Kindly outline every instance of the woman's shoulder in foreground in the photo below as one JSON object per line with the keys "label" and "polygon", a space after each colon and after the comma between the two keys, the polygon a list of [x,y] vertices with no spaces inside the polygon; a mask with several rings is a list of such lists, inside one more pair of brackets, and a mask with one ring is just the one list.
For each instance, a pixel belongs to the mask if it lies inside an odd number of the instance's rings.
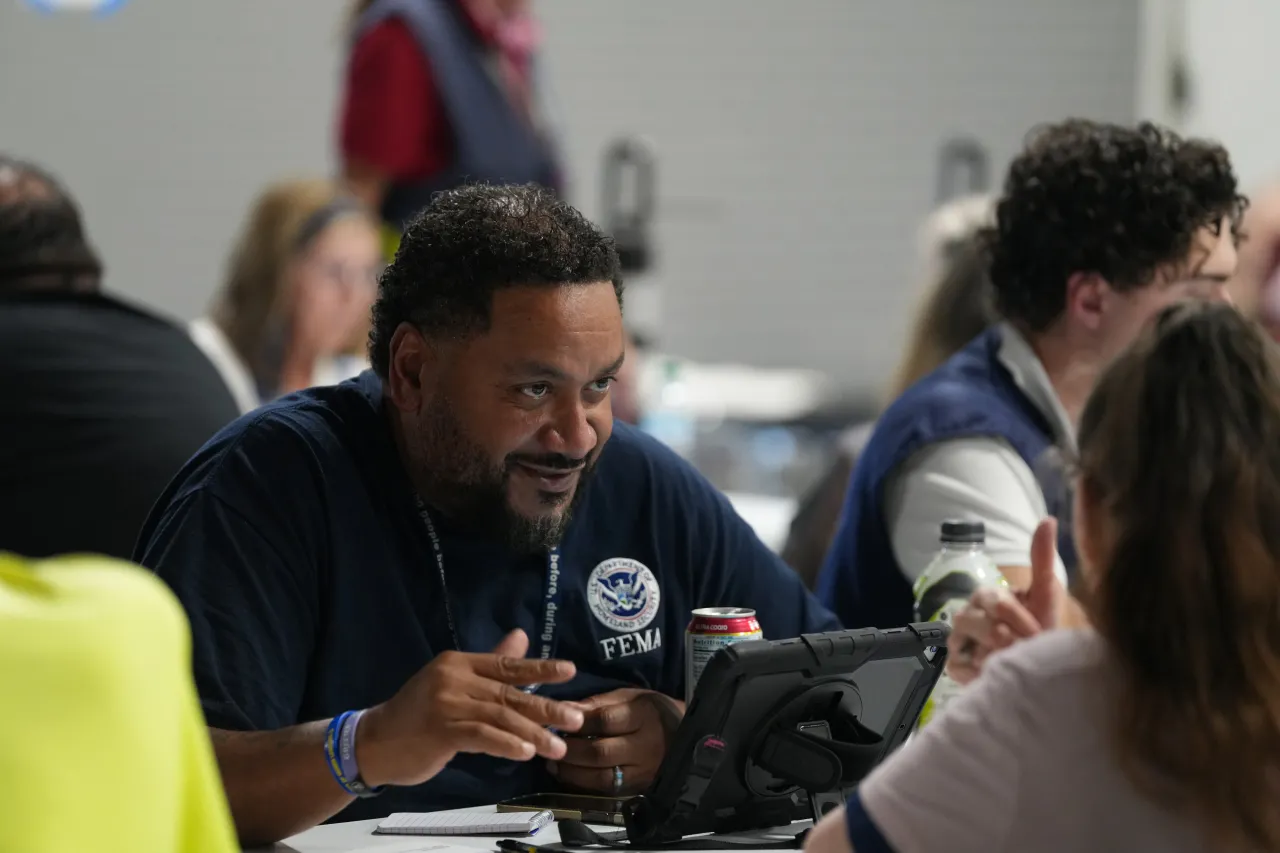
{"label": "woman's shoulder in foreground", "polygon": [[1016,644],[992,657],[988,665],[1011,669],[1026,678],[1045,680],[1099,673],[1107,668],[1109,660],[1105,640],[1091,628],[1051,630]]}
{"label": "woman's shoulder in foreground", "polygon": [[1047,632],[1018,643],[992,656],[985,666],[982,676],[965,692],[973,694],[962,703],[980,716],[994,715],[1017,727],[1023,738],[1065,747],[1066,755],[1086,743],[1093,744],[1101,739],[1098,730],[1114,695],[1113,662],[1104,640],[1092,629],[1061,629]]}
{"label": "woman's shoulder in foreground", "polygon": [[850,804],[849,836],[856,851],[879,849],[857,837],[865,823],[900,853],[945,849],[954,853],[1033,850],[1048,853],[1088,850],[1160,850],[1169,853],[1199,853],[1204,850],[1184,816],[1166,812],[1143,797],[1127,780],[1113,754],[1113,709],[1119,698],[1116,663],[1104,639],[1090,629],[1052,631],[1022,642],[992,657],[981,676],[920,734],[876,769],[860,787],[858,798]]}

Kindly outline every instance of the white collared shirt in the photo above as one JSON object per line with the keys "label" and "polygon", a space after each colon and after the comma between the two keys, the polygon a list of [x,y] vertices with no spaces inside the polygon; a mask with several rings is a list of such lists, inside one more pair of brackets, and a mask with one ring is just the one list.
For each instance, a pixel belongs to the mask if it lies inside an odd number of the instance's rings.
{"label": "white collared shirt", "polygon": [[188,328],[191,338],[215,367],[223,380],[242,414],[249,412],[261,404],[251,375],[220,328],[210,317],[200,317],[190,322]]}
{"label": "white collared shirt", "polygon": [[[884,512],[894,554],[908,580],[915,581],[939,550],[940,522],[953,518],[976,518],[985,521],[987,553],[997,565],[1028,566],[1031,542],[1036,527],[1048,513],[1045,498],[1030,466],[1007,441],[994,437],[964,437],[928,445],[913,455],[889,477],[884,493]],[[997,356],[1020,389],[1049,422],[1058,445],[1073,452],[1075,446],[1075,428],[1055,392],[1043,366],[1026,339],[1010,324],[1001,324],[1002,343]],[[1056,571],[1065,586],[1066,572],[1059,557]]]}

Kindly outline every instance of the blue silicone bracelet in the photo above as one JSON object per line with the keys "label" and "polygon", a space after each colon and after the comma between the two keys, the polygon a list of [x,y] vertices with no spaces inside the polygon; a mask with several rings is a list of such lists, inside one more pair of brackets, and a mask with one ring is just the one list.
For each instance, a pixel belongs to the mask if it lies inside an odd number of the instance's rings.
{"label": "blue silicone bracelet", "polygon": [[326,762],[335,780],[346,793],[362,798],[373,797],[382,792],[385,786],[372,789],[360,779],[358,765],[355,758],[355,741],[356,727],[363,712],[348,711],[333,718],[328,725],[325,741],[325,754]]}

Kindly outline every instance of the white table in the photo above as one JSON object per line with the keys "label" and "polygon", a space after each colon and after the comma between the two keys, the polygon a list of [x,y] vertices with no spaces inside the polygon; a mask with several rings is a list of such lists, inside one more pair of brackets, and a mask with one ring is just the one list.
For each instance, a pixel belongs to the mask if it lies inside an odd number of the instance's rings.
{"label": "white table", "polygon": [[[496,851],[495,838],[491,836],[431,836],[403,837],[374,835],[373,830],[380,821],[367,820],[321,826],[295,836],[266,850],[276,853],[416,853],[421,850],[431,853],[434,847],[472,848],[477,850]],[[810,822],[802,822],[783,829],[726,837],[756,840],[776,836],[781,840],[810,827]],[[559,841],[558,827],[553,823],[525,841],[538,846],[553,844]],[[482,806],[467,811],[494,812],[494,806]],[[618,827],[598,827],[602,831],[615,831]],[[778,846],[778,851],[795,849]]]}

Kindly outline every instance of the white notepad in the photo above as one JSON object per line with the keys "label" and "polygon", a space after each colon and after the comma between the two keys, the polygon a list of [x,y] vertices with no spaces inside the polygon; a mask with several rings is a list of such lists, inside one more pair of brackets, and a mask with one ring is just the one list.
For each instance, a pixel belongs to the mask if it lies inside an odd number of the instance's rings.
{"label": "white notepad", "polygon": [[532,835],[555,820],[552,811],[494,813],[463,811],[449,811],[426,813],[393,813],[378,824],[374,833],[400,835]]}

